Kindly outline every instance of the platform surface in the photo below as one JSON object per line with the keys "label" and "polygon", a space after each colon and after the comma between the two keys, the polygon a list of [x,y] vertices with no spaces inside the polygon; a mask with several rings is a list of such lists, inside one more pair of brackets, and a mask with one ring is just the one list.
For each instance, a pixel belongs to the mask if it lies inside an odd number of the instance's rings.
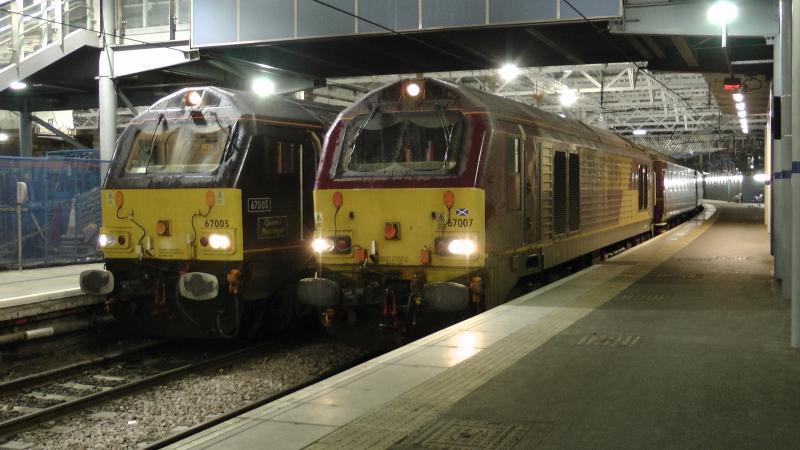
{"label": "platform surface", "polygon": [[800,352],[789,347],[789,303],[778,299],[778,290],[771,276],[772,261],[761,208],[716,203],[694,220],[614,258],[364,364],[176,444],[173,448],[282,448],[356,449],[360,448],[433,449],[462,448],[796,448],[800,439]]}
{"label": "platform surface", "polygon": [[[92,269],[103,269],[103,263],[71,265],[45,268],[29,269],[19,271],[15,270],[0,272],[0,321],[32,314],[30,307],[45,303],[51,304],[66,299],[79,298],[78,303],[71,302],[69,307],[79,306],[87,301],[94,301],[82,293],[79,286],[79,275],[82,271]],[[37,313],[47,312],[51,309],[48,305],[48,311],[38,311]]]}

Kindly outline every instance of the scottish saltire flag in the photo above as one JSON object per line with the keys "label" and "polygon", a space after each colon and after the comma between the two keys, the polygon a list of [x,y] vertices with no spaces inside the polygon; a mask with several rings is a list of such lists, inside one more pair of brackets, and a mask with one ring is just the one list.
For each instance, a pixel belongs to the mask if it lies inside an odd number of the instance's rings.
{"label": "scottish saltire flag", "polygon": [[469,210],[468,212],[468,208],[456,208],[456,216],[468,216]]}

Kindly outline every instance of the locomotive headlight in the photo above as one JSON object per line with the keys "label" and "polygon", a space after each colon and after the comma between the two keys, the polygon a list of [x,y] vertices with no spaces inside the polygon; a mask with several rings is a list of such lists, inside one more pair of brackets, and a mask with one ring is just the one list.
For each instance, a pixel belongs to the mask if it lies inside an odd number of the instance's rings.
{"label": "locomotive headlight", "polygon": [[421,90],[420,86],[416,83],[415,82],[411,82],[406,85],[406,93],[411,97],[416,97],[420,94]]}
{"label": "locomotive headlight", "polygon": [[106,247],[112,240],[110,236],[106,234],[100,234],[98,238],[98,242],[101,247]]}
{"label": "locomotive headlight", "polygon": [[316,252],[321,253],[325,252],[329,252],[334,249],[334,244],[333,240],[325,238],[317,238],[312,241],[312,249]]}
{"label": "locomotive headlight", "polygon": [[228,236],[220,234],[211,234],[208,238],[209,245],[212,249],[223,250],[228,250],[231,246],[231,240]]}
{"label": "locomotive headlight", "polygon": [[448,245],[448,250],[451,254],[468,256],[473,254],[476,250],[476,245],[474,241],[470,239],[453,239]]}

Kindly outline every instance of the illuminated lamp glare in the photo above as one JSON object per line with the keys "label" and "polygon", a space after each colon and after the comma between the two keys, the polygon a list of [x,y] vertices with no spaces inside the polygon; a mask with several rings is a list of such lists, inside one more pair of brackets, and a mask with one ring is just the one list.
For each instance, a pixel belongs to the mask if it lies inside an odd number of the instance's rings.
{"label": "illuminated lamp glare", "polygon": [[561,105],[566,106],[571,106],[576,103],[577,99],[577,93],[573,90],[567,89],[562,91],[560,95],[560,101]]}
{"label": "illuminated lamp glare", "polygon": [[740,121],[740,125],[744,128],[748,127],[747,126],[747,119],[745,118],[741,118]]}
{"label": "illuminated lamp glare", "polygon": [[746,108],[746,104],[742,102],[737,102],[735,105],[736,110],[739,111],[744,111]]}
{"label": "illuminated lamp glare", "polygon": [[408,96],[413,97],[417,97],[421,92],[421,88],[418,83],[412,82],[411,82],[406,85],[405,89]]}
{"label": "illuminated lamp glare", "polygon": [[13,90],[21,90],[27,88],[27,83],[20,81],[14,81],[8,86]]}
{"label": "illuminated lamp glare", "polygon": [[263,97],[271,95],[275,92],[275,86],[274,82],[266,78],[257,78],[253,80],[251,87],[254,93],[259,96]]}
{"label": "illuminated lamp glare", "polygon": [[738,111],[737,114],[740,119],[743,119],[747,117],[747,112],[743,110],[742,111]]}
{"label": "illuminated lamp glare", "polygon": [[9,139],[9,135],[6,133],[0,133],[0,142],[4,142],[8,140]]}
{"label": "illuminated lamp glare", "polygon": [[185,98],[187,107],[188,106],[195,106],[199,105],[202,100],[202,97],[200,93],[196,91],[191,91],[187,93]]}
{"label": "illuminated lamp glare", "polygon": [[735,20],[738,14],[738,9],[733,3],[723,0],[715,3],[708,8],[707,13],[707,20],[712,23],[720,26],[728,24]]}
{"label": "illuminated lamp glare", "polygon": [[225,235],[217,234],[211,234],[208,239],[210,247],[213,249],[220,249],[222,250],[229,249],[231,245],[231,241],[229,237]]}
{"label": "illuminated lamp glare", "polygon": [[516,78],[520,73],[520,69],[516,65],[512,64],[504,64],[499,70],[499,74],[501,78],[505,81],[510,81]]}
{"label": "illuminated lamp glare", "polygon": [[763,183],[767,181],[769,177],[766,174],[762,173],[758,173],[753,176],[753,177],[756,182]]}
{"label": "illuminated lamp glare", "polygon": [[733,100],[736,102],[743,102],[744,100],[744,94],[739,92],[732,94]]}
{"label": "illuminated lamp glare", "polygon": [[453,239],[448,245],[448,250],[451,254],[458,255],[468,256],[474,253],[476,249],[475,242],[469,239]]}
{"label": "illuminated lamp glare", "polygon": [[648,132],[644,129],[637,129],[633,130],[633,135],[640,136],[646,135],[647,133]]}
{"label": "illuminated lamp glare", "polygon": [[108,245],[111,240],[109,236],[105,234],[101,234],[98,238],[98,242],[101,247],[104,247]]}
{"label": "illuminated lamp glare", "polygon": [[331,251],[334,247],[334,243],[333,240],[324,238],[317,238],[312,241],[312,246],[311,244],[313,250],[318,253],[327,252]]}

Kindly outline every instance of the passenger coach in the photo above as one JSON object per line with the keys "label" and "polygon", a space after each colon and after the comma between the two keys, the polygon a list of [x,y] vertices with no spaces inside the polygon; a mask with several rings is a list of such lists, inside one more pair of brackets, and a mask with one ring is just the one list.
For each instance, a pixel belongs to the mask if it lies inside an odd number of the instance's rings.
{"label": "passenger coach", "polygon": [[390,330],[400,335],[413,332],[443,313],[477,310],[501,304],[518,281],[618,242],[650,234],[652,222],[651,160],[646,151],[615,135],[519,103],[456,84],[432,79],[401,81],[373,91],[341,114],[328,133],[314,193],[316,236],[314,243],[319,265],[316,277],[303,280],[298,291],[300,301],[318,308],[323,323],[333,330]]}

